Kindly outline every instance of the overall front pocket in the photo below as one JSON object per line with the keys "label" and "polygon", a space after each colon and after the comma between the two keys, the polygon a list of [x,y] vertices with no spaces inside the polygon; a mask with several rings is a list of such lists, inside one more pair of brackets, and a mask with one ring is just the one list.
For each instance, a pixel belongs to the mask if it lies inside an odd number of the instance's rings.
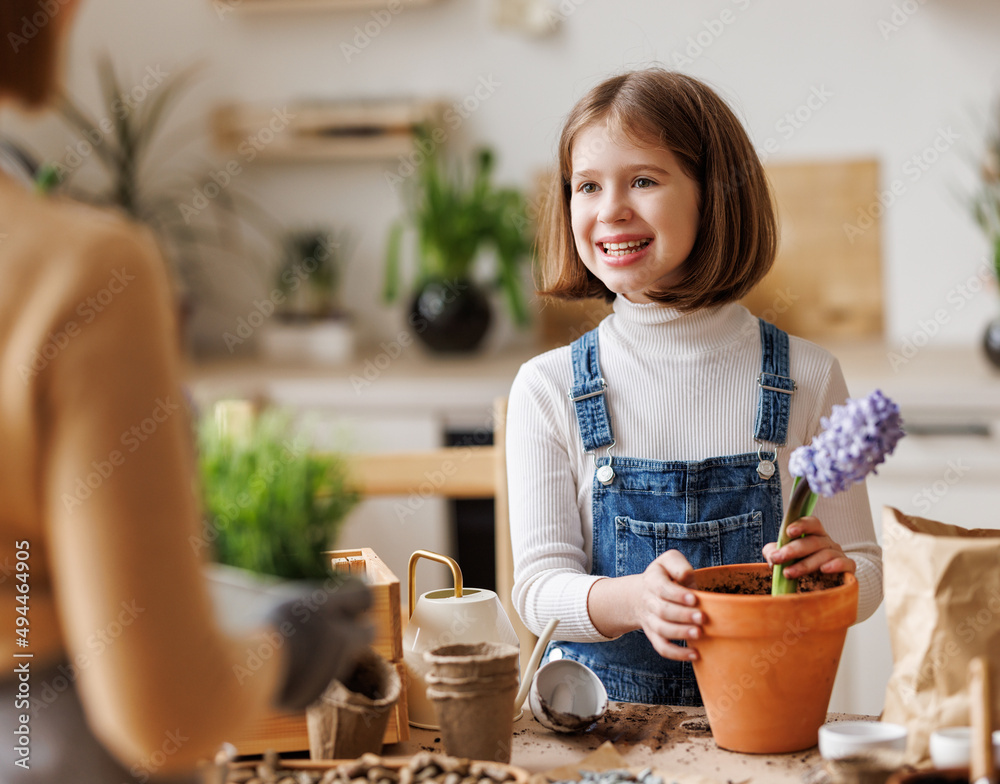
{"label": "overall front pocket", "polygon": [[709,521],[689,523],[639,521],[626,516],[616,516],[615,521],[615,542],[616,576],[641,573],[658,556],[671,549],[680,550],[695,569],[726,564],[763,562],[763,514],[759,510],[745,514]]}

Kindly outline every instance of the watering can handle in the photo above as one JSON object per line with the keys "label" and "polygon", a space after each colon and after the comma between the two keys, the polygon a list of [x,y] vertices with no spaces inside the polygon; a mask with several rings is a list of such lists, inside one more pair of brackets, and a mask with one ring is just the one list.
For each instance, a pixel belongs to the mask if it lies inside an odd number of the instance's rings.
{"label": "watering can handle", "polygon": [[432,560],[447,565],[451,569],[453,577],[455,594],[456,598],[462,598],[463,592],[463,582],[461,570],[457,562],[453,559],[447,556],[424,550],[415,550],[411,556],[408,563],[408,617],[412,617],[414,611],[416,599],[415,590],[415,570],[416,562],[421,558]]}

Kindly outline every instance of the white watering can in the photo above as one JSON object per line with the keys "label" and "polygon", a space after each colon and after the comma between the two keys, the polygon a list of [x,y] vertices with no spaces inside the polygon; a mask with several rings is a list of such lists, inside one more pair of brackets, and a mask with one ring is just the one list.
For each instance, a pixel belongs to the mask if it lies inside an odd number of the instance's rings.
{"label": "white watering can", "polygon": [[[409,723],[418,728],[439,729],[433,705],[426,695],[426,676],[430,668],[424,660],[424,652],[447,644],[488,642],[509,644],[519,648],[519,640],[495,591],[463,587],[462,573],[457,562],[450,557],[424,550],[417,550],[411,555],[408,565],[408,582],[409,620],[402,638],[404,662],[408,671],[408,703]],[[421,557],[450,566],[455,587],[428,591],[415,598],[415,565]],[[536,644],[525,671],[521,676],[521,684],[514,703],[515,717],[520,715],[520,708],[528,694],[534,672],[558,621],[552,620]]]}

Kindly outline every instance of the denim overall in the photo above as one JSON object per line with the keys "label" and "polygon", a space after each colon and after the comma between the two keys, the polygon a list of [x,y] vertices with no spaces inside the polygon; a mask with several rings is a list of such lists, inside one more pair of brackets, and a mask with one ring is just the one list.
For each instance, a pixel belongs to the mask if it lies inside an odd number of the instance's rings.
{"label": "denim overall", "polygon": [[[657,557],[672,548],[682,551],[694,569],[725,564],[762,562],[763,544],[776,540],[782,515],[780,475],[774,467],[776,452],[753,452],[694,461],[665,461],[620,457],[611,453],[614,442],[604,391],[607,387],[599,368],[598,337],[596,328],[572,343],[574,385],[568,394],[574,403],[585,452],[594,453],[596,469],[593,484],[593,574],[613,577],[641,573]],[[597,643],[557,642],[549,645],[549,658],[569,657],[587,665],[601,678],[612,700],[673,705],[702,705],[691,663],[668,660],[658,654],[640,629],[612,641]],[[757,441],[781,446],[786,442],[790,400],[796,384],[789,377],[788,334],[761,320],[762,364],[754,436]],[[596,453],[608,446],[605,456]]]}

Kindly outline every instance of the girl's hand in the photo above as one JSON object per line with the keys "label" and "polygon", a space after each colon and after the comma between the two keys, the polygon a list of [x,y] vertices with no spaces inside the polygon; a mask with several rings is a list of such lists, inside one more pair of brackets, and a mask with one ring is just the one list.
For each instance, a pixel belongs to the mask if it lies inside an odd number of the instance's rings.
{"label": "girl's hand", "polygon": [[687,559],[678,550],[669,550],[657,558],[647,567],[642,576],[642,593],[638,602],[639,624],[656,651],[665,658],[682,661],[692,661],[697,659],[697,651],[675,644],[670,640],[689,639],[698,639],[702,632],[703,615],[697,608],[697,597],[683,586],[693,569]]}
{"label": "girl's hand", "polygon": [[825,573],[856,572],[856,563],[846,555],[840,545],[830,538],[819,519],[811,515],[800,519],[789,525],[788,532],[791,541],[779,550],[775,542],[767,544],[763,549],[763,554],[769,565],[795,563],[784,568],[784,575],[789,578],[798,578],[816,571]]}

